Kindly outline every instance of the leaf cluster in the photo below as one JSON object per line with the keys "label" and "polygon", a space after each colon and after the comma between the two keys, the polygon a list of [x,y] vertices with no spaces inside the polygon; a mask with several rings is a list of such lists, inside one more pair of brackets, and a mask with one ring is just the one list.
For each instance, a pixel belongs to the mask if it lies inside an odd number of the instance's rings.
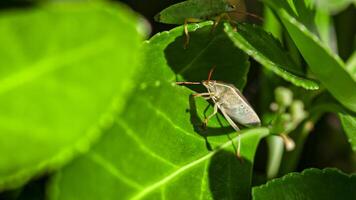
{"label": "leaf cluster", "polygon": [[[330,112],[339,119],[348,142],[344,145],[351,161],[355,154],[356,145],[356,53],[343,45],[341,36],[335,34],[337,15],[347,11],[348,6],[354,9],[352,0],[337,1],[325,0],[263,0],[264,20],[256,24],[223,20],[216,26],[212,20],[202,20],[198,23],[183,24],[167,31],[159,32],[148,39],[149,25],[145,19],[120,2],[93,1],[40,1],[33,5],[27,2],[17,8],[2,9],[0,16],[0,199],[48,199],[52,200],[87,199],[314,199],[355,199],[356,178],[337,169],[322,169],[310,168],[298,173],[305,144],[315,126],[321,126]],[[237,135],[220,112],[206,126],[202,125],[205,118],[212,112],[213,103],[191,95],[207,91],[202,85],[178,86],[175,81],[205,81],[213,66],[215,70],[212,78],[231,84],[244,93],[262,120],[262,127],[243,128]],[[194,0],[188,0],[190,7],[179,7],[189,13],[195,13]],[[239,138],[242,159],[237,159],[236,152]],[[186,40],[185,29],[189,32],[189,44],[184,48]],[[351,171],[355,170],[355,164],[348,160]]]}

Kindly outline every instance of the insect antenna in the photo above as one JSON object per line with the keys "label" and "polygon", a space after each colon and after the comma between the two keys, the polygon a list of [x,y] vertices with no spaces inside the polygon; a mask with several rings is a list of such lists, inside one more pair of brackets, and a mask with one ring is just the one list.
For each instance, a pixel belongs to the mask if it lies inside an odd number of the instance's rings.
{"label": "insect antenna", "polygon": [[211,80],[212,74],[214,71],[216,67],[217,66],[213,66],[209,72],[208,78],[207,81],[209,82]]}
{"label": "insect antenna", "polygon": [[265,20],[263,18],[253,13],[242,11],[231,11],[236,13],[245,14],[247,16],[251,17],[260,21],[262,22]]}
{"label": "insect antenna", "polygon": [[246,15],[261,21],[262,22],[265,20],[261,17],[255,14],[247,12],[245,12]]}
{"label": "insect antenna", "polygon": [[176,82],[177,85],[198,85],[202,83],[199,82]]}

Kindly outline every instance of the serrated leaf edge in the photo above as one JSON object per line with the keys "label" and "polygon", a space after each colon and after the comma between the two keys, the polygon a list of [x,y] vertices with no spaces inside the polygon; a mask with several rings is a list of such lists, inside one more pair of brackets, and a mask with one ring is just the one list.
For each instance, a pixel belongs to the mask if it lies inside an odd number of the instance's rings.
{"label": "serrated leaf edge", "polygon": [[351,179],[352,178],[356,178],[356,174],[347,174],[336,168],[326,168],[322,169],[314,168],[308,168],[301,172],[293,172],[288,174],[284,176],[279,178],[273,179],[267,182],[267,183],[260,186],[253,187],[252,192],[252,196],[254,197],[255,190],[258,190],[270,187],[272,187],[273,184],[280,182],[288,181],[289,179],[297,177],[297,178],[302,177],[306,175],[313,174],[321,174],[336,173],[340,175],[345,176]]}

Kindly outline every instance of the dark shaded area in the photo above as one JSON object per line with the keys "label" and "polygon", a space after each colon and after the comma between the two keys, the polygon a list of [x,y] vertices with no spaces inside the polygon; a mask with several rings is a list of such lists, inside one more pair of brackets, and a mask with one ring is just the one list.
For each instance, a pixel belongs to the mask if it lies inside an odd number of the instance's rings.
{"label": "dark shaded area", "polygon": [[0,200],[45,200],[45,195],[46,191],[45,186],[46,188],[46,182],[48,181],[48,177],[46,176],[42,178],[31,182],[24,186],[24,187],[13,190],[7,191],[3,193],[0,194]]}
{"label": "dark shaded area", "polygon": [[261,84],[261,74],[262,68],[259,63],[258,63],[253,59],[249,58],[250,66],[249,73],[248,71],[247,77],[247,81],[243,93],[246,99],[248,99],[250,104],[254,109],[257,113],[261,113],[261,110],[263,107],[259,105],[259,101],[262,96],[260,93],[261,89],[260,90]]}
{"label": "dark shaded area", "polygon": [[225,150],[221,150],[216,154],[211,159],[208,171],[209,175],[209,185],[214,199],[218,200],[225,199],[249,199],[250,195],[250,178],[252,163],[246,159],[242,162],[238,159],[234,153]]}
{"label": "dark shaded area", "polygon": [[356,47],[356,26],[351,24],[355,24],[356,14],[356,9],[355,5],[350,5],[347,9],[343,11],[334,17],[335,23],[335,27],[337,38],[337,42],[339,54],[340,56],[343,60],[347,60],[351,54],[355,51]]}
{"label": "dark shaded area", "polygon": [[267,179],[266,174],[266,170],[268,154],[268,147],[265,139],[262,139],[259,144],[256,151],[254,160],[253,171],[254,172],[252,176],[252,186],[256,186],[261,185],[266,183]]}
{"label": "dark shaded area", "polygon": [[[222,80],[227,83],[231,83],[241,89],[243,87],[245,80],[242,80],[246,72],[246,69],[241,68],[236,64],[240,63],[243,65],[247,57],[242,51],[234,46],[234,45],[224,32],[221,23],[213,32],[211,26],[207,26],[194,32],[190,32],[190,41],[189,45],[186,49],[182,48],[186,38],[183,34],[175,39],[175,41],[168,45],[165,50],[165,54],[168,64],[175,73],[187,81],[199,81],[206,80],[210,71],[214,66],[215,68],[212,78],[214,80]],[[192,86],[190,88],[199,92],[205,91],[202,87]]]}
{"label": "dark shaded area", "polygon": [[24,9],[33,8],[31,7],[36,6],[39,1],[31,0],[1,0],[0,3],[0,12],[5,11],[16,9]]}
{"label": "dark shaded area", "polygon": [[3,10],[13,9],[17,8],[29,8],[36,5],[39,1],[31,0],[1,0],[0,3],[0,11]]}
{"label": "dark shaded area", "polygon": [[202,119],[198,116],[196,105],[195,98],[192,94],[189,97],[189,104],[190,120],[192,125],[193,125],[195,132],[205,138],[206,144],[207,149],[211,152],[212,148],[208,141],[207,137],[209,136],[224,135],[232,132],[233,130],[231,126],[225,127],[224,128],[218,117],[218,121],[220,122],[221,128],[214,128],[207,126],[205,126]]}
{"label": "dark shaded area", "polygon": [[347,173],[351,173],[356,172],[356,157],[349,144],[346,135],[343,133],[341,125],[336,115],[332,114],[326,114],[316,125],[313,131],[309,135],[304,146],[304,147],[297,170],[297,171],[301,171],[304,169],[312,167],[320,168],[331,167],[335,167]]}
{"label": "dark shaded area", "polygon": [[219,120],[221,127],[222,128],[214,128],[208,127],[210,126],[205,127],[203,121],[199,116],[197,112],[195,98],[193,95],[190,95],[189,98],[189,103],[190,107],[189,110],[191,117],[191,122],[193,125],[196,132],[205,137],[208,136],[212,136],[223,135],[229,133],[230,133],[233,131],[232,127],[228,126],[229,127],[223,127],[223,125]]}

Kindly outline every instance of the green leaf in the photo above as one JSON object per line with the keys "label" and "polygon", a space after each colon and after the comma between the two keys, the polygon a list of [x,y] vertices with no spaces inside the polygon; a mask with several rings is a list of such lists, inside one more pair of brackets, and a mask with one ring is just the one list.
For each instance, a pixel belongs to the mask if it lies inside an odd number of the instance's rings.
{"label": "green leaf", "polygon": [[303,88],[307,89],[314,90],[319,88],[318,84],[314,81],[306,78],[300,77],[302,76],[301,72],[297,71],[297,67],[290,57],[285,52],[278,41],[270,34],[266,32],[261,28],[256,26],[245,24],[238,24],[236,32],[229,23],[225,23],[225,30],[228,35],[235,45],[240,48],[266,68],[272,71],[276,74],[283,78],[283,79]]}
{"label": "green leaf", "polygon": [[[263,0],[276,11],[285,27],[311,69],[313,73],[338,101],[348,108],[354,111],[356,110],[356,80],[345,70],[345,65],[341,59],[328,48],[325,44],[328,40],[327,34],[332,38],[332,34],[324,32],[330,28],[325,29],[325,27],[329,27],[325,21],[321,24],[315,24],[319,21],[316,18],[318,13],[314,11],[312,2],[308,1],[301,1],[293,0],[289,1]],[[318,37],[319,36],[324,40],[323,44]]]}
{"label": "green leaf", "polygon": [[[249,66],[248,56],[242,51],[234,46],[234,45],[228,37],[223,31],[221,26],[217,27],[212,33],[212,22],[208,21],[208,22],[197,24],[197,27],[192,26],[191,30],[198,28],[201,28],[190,33],[190,42],[188,48],[184,50],[183,45],[186,39],[181,29],[176,29],[172,32],[169,33],[171,36],[170,41],[160,41],[164,39],[167,40],[167,38],[152,38],[156,44],[164,44],[165,46],[161,47],[164,54],[160,62],[165,63],[167,69],[169,67],[177,74],[168,76],[170,81],[175,81],[175,75],[178,80],[197,81],[207,80],[209,72],[213,67],[216,67],[212,79],[224,81],[224,82],[234,84],[237,88],[242,89],[246,83]],[[150,75],[150,79],[154,78],[159,80],[160,76]],[[152,61],[144,61],[147,62],[157,62],[157,57]],[[151,57],[150,53],[145,57]]]}
{"label": "green leaf", "polygon": [[302,23],[313,33],[317,35],[318,35],[318,31],[315,19],[316,17],[316,13],[314,9],[313,10],[314,6],[310,0],[263,0],[266,4],[272,8],[277,11],[281,9],[285,10],[292,16]]}
{"label": "green leaf", "polygon": [[334,42],[336,38],[332,20],[327,12],[322,10],[315,10],[315,4],[310,0],[262,0],[270,6],[276,10],[284,9],[293,17],[306,26],[308,30],[320,38],[323,43],[332,49],[337,53],[337,48],[335,42]]}
{"label": "green leaf", "polygon": [[316,169],[308,169],[300,173],[291,173],[281,178],[272,180],[261,186],[253,188],[253,199],[257,200],[261,199],[265,200],[274,199],[272,200],[286,199],[290,200],[311,199],[338,200],[336,199],[354,199],[356,196],[356,192],[354,189],[356,186],[356,175],[349,176],[336,169],[326,169],[322,170]]}
{"label": "green leaf", "polygon": [[348,138],[349,143],[351,144],[353,151],[356,151],[356,116],[353,116],[347,113],[339,113],[339,117],[341,121],[344,131],[345,131]]}
{"label": "green leaf", "polygon": [[138,20],[133,14],[117,4],[91,3],[57,3],[24,10],[14,10],[2,13],[0,17],[0,115],[0,190],[16,187],[26,182],[33,176],[60,167],[78,153],[87,151],[89,147],[101,134],[101,129],[111,125],[115,114],[123,107],[127,94],[133,86],[132,77],[137,68],[137,58],[141,41],[141,36],[137,31]]}
{"label": "green leaf", "polygon": [[313,0],[316,4],[319,9],[323,10],[328,11],[334,14],[343,10],[352,3],[354,3],[355,5],[356,1],[354,0]]}
{"label": "green leaf", "polygon": [[[204,99],[191,97],[192,90],[175,84],[176,73],[186,80],[200,80],[206,76],[212,64],[216,64],[216,77],[232,77],[237,80],[236,85],[242,85],[246,76],[246,69],[248,69],[247,56],[234,46],[223,32],[212,35],[213,38],[207,39],[210,34],[211,22],[189,25],[191,41],[187,50],[183,49],[182,26],[167,32],[161,32],[145,43],[144,48],[145,57],[143,61],[145,67],[141,77],[137,81],[137,91],[130,97],[130,102],[124,112],[118,116],[114,125],[89,153],[77,159],[72,163],[61,170],[52,181],[49,187],[50,199],[152,199],[233,199],[237,198],[246,199],[250,194],[253,159],[259,141],[270,132],[265,128],[252,129],[241,132],[241,152],[244,159],[242,163],[237,159],[235,150],[237,138],[233,130],[223,121],[223,126],[215,116],[206,128],[201,127],[204,110],[208,104]],[[178,69],[169,60],[175,58],[179,62],[186,63]],[[180,60],[179,55],[187,51],[185,59]],[[221,48],[228,48],[222,53]],[[223,120],[222,115],[218,119]]]}
{"label": "green leaf", "polygon": [[355,81],[356,79],[356,50],[350,57],[347,61],[346,65],[346,69],[351,75],[354,79]]}
{"label": "green leaf", "polygon": [[330,92],[337,100],[352,111],[356,111],[356,82],[346,70],[343,61],[320,42],[318,38],[307,30],[305,26],[300,23],[285,11],[280,9],[279,15],[284,25],[294,41],[303,56],[309,65],[310,68],[313,73]]}

